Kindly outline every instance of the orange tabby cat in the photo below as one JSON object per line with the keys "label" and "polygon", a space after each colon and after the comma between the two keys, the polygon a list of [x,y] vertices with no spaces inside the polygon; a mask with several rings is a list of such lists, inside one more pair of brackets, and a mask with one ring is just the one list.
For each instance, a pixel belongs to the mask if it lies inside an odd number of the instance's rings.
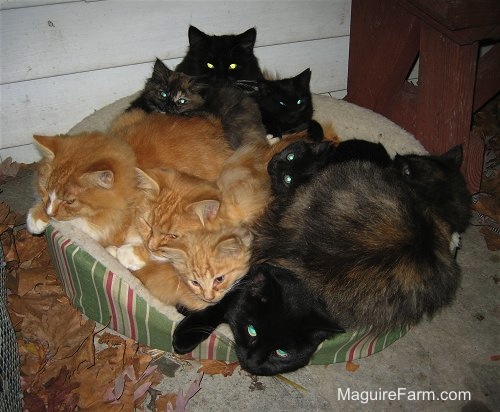
{"label": "orange tabby cat", "polygon": [[61,221],[70,221],[82,231],[104,246],[121,244],[135,240],[136,235],[131,228],[131,224],[135,210],[136,188],[135,155],[129,145],[119,139],[113,139],[101,133],[85,133],[75,136],[33,136],[43,156],[38,169],[37,189],[40,199],[29,211],[27,217],[27,226],[30,233],[38,234],[44,232],[50,218]]}
{"label": "orange tabby cat", "polygon": [[109,130],[111,135],[120,137],[129,143],[136,154],[138,167],[142,169],[158,167],[166,167],[209,180],[215,180],[219,175],[225,161],[233,152],[224,136],[220,120],[209,118],[179,116],[157,113],[148,113],[135,109],[119,116],[112,124]]}
{"label": "orange tabby cat", "polygon": [[124,266],[135,271],[145,265],[148,260],[165,260],[159,252],[172,240],[181,237],[187,232],[203,228],[205,224],[215,219],[219,209],[221,194],[215,183],[171,169],[159,168],[138,170],[139,180],[139,187],[142,191],[142,198],[138,201],[137,210],[134,223],[142,241],[139,245],[128,244],[117,249],[115,255]]}
{"label": "orange tabby cat", "polygon": [[219,301],[248,271],[250,254],[251,233],[247,230],[239,228],[229,228],[213,231],[204,229],[185,233],[182,237],[171,240],[157,252],[165,258],[168,262],[160,262],[150,261],[142,268],[134,273],[150,291],[153,295],[168,304],[180,304],[190,310],[199,310]]}

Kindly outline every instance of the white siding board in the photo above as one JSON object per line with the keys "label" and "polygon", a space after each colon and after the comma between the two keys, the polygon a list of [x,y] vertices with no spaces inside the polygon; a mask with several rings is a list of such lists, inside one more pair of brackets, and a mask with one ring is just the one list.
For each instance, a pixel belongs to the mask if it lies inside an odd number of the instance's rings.
{"label": "white siding board", "polygon": [[[33,133],[48,134],[65,133],[82,119],[104,106],[118,99],[142,89],[145,79],[151,75],[153,62],[120,67],[1,85],[2,107],[0,125],[0,147],[11,152],[16,147],[31,144]],[[311,90],[315,93],[324,93],[346,89],[348,45],[348,37],[329,39],[280,45],[259,48],[256,53],[263,68],[270,72],[277,73],[283,78],[296,75],[307,67],[312,69]],[[25,154],[23,149],[16,149],[23,151],[23,159],[37,160],[29,157],[35,152],[28,150]],[[165,61],[171,67],[177,64],[179,59]]]}
{"label": "white siding board", "polygon": [[0,10],[1,68],[1,83],[8,83],[151,61],[156,56],[165,59],[183,57],[188,45],[187,29],[190,23],[211,34],[239,33],[253,26],[257,27],[257,47],[286,43],[348,35],[350,22],[350,0],[310,1],[224,1],[195,2],[191,1],[124,1],[109,0],[94,2],[76,2],[18,9]]}

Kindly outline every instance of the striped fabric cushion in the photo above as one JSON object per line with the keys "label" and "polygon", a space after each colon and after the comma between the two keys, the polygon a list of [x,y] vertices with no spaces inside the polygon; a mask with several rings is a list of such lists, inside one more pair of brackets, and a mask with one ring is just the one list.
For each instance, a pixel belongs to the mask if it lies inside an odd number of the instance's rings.
{"label": "striped fabric cushion", "polygon": [[[119,273],[100,261],[61,230],[50,224],[45,233],[56,269],[66,293],[76,308],[90,318],[120,333],[148,346],[169,352],[173,352],[172,337],[176,322],[171,315],[156,304],[155,300],[143,292],[139,293],[136,286]],[[339,335],[322,343],[311,360],[311,364],[326,364],[348,361],[368,356],[385,348],[407,333],[408,327],[380,335],[375,335],[361,331]],[[230,333],[221,333],[218,329],[190,355],[196,359],[214,359],[232,362],[237,360]]]}

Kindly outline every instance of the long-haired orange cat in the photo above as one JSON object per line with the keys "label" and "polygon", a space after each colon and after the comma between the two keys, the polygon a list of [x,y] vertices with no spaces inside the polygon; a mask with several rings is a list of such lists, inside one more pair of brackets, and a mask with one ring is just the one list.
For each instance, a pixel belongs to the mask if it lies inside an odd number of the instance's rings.
{"label": "long-haired orange cat", "polygon": [[137,194],[136,185],[135,154],[129,145],[119,139],[113,139],[104,134],[97,133],[85,133],[75,136],[33,136],[43,156],[38,169],[37,189],[40,199],[29,211],[27,217],[27,227],[30,232],[37,234],[44,232],[50,218],[61,221],[70,221],[78,228],[104,246],[117,245],[136,240],[134,231],[129,231],[135,210],[135,201]]}

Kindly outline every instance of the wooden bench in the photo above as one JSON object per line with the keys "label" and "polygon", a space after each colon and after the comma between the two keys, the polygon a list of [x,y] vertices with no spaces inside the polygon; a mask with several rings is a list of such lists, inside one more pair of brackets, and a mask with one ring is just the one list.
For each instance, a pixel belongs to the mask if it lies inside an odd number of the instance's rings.
{"label": "wooden bench", "polygon": [[[464,158],[462,169],[472,193],[479,191],[483,167],[484,143],[478,133],[471,132],[472,115],[500,91],[500,0],[352,0],[350,43],[346,100],[382,114],[415,135],[430,153],[440,154],[457,144],[463,144]],[[407,81],[408,75],[419,57],[418,87]],[[491,44],[491,48],[479,58],[479,47],[484,44]]]}

